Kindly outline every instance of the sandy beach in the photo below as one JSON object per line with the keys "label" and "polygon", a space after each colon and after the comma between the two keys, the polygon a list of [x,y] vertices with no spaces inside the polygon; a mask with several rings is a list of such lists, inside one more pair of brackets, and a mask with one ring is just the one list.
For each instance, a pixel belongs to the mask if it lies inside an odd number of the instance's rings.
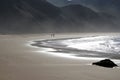
{"label": "sandy beach", "polygon": [[[58,34],[53,38],[51,38],[50,34],[37,34],[19,35],[0,35],[0,80],[119,80],[120,78],[119,73],[120,75],[120,68],[107,68],[96,66],[90,65],[93,61],[87,60],[73,59],[55,56],[49,54],[37,52],[41,48],[36,48],[30,47],[29,43],[34,40],[54,39],[63,38],[67,38],[85,36],[91,36],[91,34],[80,34],[74,33],[76,34]],[[108,35],[106,34],[100,34],[103,35]]]}

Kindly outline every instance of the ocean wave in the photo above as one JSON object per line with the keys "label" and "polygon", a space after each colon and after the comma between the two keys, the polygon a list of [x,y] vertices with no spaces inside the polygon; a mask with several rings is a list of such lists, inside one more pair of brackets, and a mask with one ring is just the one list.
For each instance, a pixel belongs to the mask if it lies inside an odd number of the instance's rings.
{"label": "ocean wave", "polygon": [[94,36],[90,37],[82,37],[78,38],[64,39],[48,40],[36,41],[35,40],[33,44],[31,44],[32,46],[43,47],[48,48],[52,48],[56,50],[53,51],[49,51],[47,52],[52,52],[56,54],[61,53],[67,54],[71,56],[78,57],[88,57],[97,58],[95,57],[100,58],[105,58],[120,59],[120,36]]}

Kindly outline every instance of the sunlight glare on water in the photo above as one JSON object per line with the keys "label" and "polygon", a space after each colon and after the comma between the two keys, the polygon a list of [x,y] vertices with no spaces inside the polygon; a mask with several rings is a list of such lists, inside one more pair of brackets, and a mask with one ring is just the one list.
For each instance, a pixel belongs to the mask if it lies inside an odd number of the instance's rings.
{"label": "sunlight glare on water", "polygon": [[119,43],[120,45],[120,40],[118,40],[118,38],[106,36],[97,36],[99,37],[94,37],[84,38],[76,39],[64,40],[62,43],[66,45],[68,46],[66,47],[73,48],[83,50],[96,51],[110,53],[116,52],[120,52],[120,47]]}
{"label": "sunlight glare on water", "polygon": [[44,49],[38,52],[43,52],[48,54],[57,56],[62,57],[68,58],[81,59],[87,59],[89,60],[100,59],[104,58],[102,59],[108,58],[120,60],[120,37],[118,36],[93,36],[89,37],[85,37],[75,38],[62,39],[48,40],[34,41],[34,43],[30,45],[33,45],[31,46],[43,47]]}

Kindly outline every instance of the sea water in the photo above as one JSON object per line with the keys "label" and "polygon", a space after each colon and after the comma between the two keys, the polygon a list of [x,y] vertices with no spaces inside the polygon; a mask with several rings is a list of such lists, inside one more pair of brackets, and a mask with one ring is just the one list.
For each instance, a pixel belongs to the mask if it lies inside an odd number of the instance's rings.
{"label": "sea water", "polygon": [[104,58],[108,58],[113,59],[120,60],[120,36],[91,36],[87,37],[82,37],[76,38],[60,39],[56,39],[38,41],[34,41],[34,43],[30,44],[33,46],[42,47],[45,49],[42,51],[46,51],[46,53],[59,56],[62,57],[81,59],[91,59]]}

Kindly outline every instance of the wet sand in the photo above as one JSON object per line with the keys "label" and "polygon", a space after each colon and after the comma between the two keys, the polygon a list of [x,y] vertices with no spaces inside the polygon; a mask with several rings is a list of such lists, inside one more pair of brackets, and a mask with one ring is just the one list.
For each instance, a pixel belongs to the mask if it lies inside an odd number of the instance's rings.
{"label": "wet sand", "polygon": [[[96,66],[90,65],[93,61],[66,58],[55,56],[48,54],[37,52],[35,52],[41,49],[39,48],[35,48],[31,47],[28,45],[30,41],[36,40],[51,39],[51,38],[50,34],[30,34],[28,35],[0,35],[0,80],[119,80],[120,78],[119,73],[120,75],[120,68],[107,68]],[[80,35],[72,34],[57,34],[53,39],[64,38],[76,37],[85,36],[89,34],[78,34]],[[102,35],[104,35],[103,33]]]}

